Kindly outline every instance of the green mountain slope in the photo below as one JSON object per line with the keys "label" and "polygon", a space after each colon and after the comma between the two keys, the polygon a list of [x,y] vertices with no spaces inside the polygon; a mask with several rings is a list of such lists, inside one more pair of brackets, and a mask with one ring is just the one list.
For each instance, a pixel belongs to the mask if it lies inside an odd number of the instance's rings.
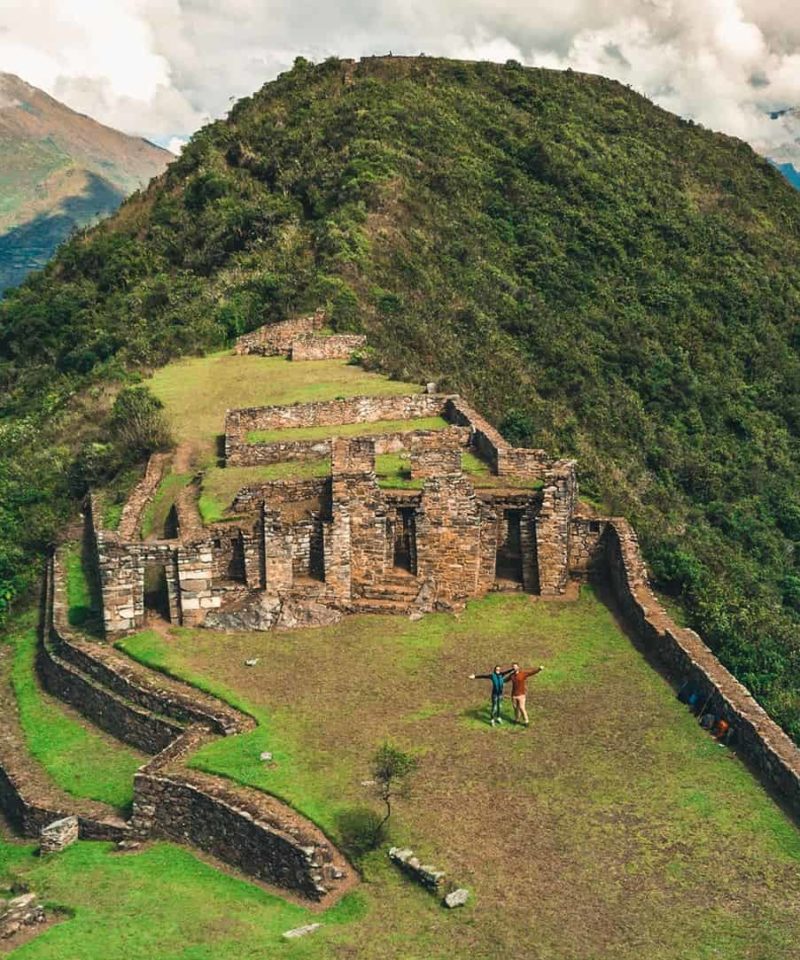
{"label": "green mountain slope", "polygon": [[43,267],[58,246],[77,227],[85,226],[114,211],[125,197],[163,171],[172,155],[144,140],[122,134],[77,113],[13,75],[0,73],[0,291],[21,282],[31,270]]}
{"label": "green mountain slope", "polygon": [[[86,378],[118,377],[124,368],[161,363],[176,354],[204,350],[265,321],[326,304],[334,327],[367,331],[382,367],[405,378],[434,378],[471,396],[513,438],[579,457],[584,494],[635,521],[659,582],[685,601],[688,618],[794,736],[800,739],[800,501],[796,481],[800,459],[800,333],[800,195],[745,144],[678,119],[613,81],[577,74],[438,60],[388,58],[297,66],[200,132],[163,177],[98,228],[66,245],[45,271],[11,294],[0,310],[0,372],[9,459],[5,529],[17,529],[16,559],[0,577],[19,590],[24,561],[68,507],[63,480],[80,441],[96,439],[103,430],[62,400]],[[55,452],[31,441],[42,428],[60,439]]]}

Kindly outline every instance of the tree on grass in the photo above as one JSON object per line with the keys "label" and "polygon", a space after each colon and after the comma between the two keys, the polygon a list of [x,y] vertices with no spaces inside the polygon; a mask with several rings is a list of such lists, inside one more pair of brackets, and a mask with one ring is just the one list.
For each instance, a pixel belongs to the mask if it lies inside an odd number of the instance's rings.
{"label": "tree on grass", "polygon": [[384,803],[386,811],[382,820],[378,823],[374,833],[375,846],[377,845],[392,815],[392,804],[396,799],[409,796],[410,779],[417,769],[419,764],[418,758],[394,746],[388,742],[384,742],[375,753],[372,763],[372,771],[379,799]]}

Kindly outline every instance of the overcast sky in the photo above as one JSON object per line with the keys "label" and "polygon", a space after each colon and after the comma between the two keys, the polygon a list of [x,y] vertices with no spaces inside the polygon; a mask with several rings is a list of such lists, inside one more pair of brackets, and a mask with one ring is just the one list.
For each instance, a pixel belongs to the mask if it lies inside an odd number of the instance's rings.
{"label": "overcast sky", "polygon": [[297,54],[317,61],[331,55],[354,57],[369,54],[432,54],[469,59],[518,60],[524,64],[591,71],[624,81],[668,109],[744,139],[772,157],[800,162],[800,125],[795,118],[769,119],[765,112],[800,105],[800,2],[796,0],[0,0],[0,70],[15,73],[70,105],[110,125],[164,143],[190,134],[207,119],[225,114],[232,99],[248,94],[289,67]]}

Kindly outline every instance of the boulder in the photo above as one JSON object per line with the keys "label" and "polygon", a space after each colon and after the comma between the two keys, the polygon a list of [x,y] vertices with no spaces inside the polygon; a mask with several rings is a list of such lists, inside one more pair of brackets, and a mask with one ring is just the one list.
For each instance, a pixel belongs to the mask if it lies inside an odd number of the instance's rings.
{"label": "boulder", "polygon": [[469,896],[469,892],[463,888],[459,888],[452,891],[445,896],[443,900],[443,905],[446,907],[451,909],[463,906],[468,902]]}

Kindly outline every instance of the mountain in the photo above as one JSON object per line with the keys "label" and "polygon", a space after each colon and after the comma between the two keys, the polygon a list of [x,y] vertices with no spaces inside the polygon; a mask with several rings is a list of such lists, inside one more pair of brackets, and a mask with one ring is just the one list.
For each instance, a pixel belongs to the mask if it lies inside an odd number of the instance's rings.
{"label": "mountain", "polygon": [[244,330],[324,305],[335,329],[366,331],[372,346],[366,362],[407,379],[432,380],[475,399],[511,440],[579,457],[583,498],[634,520],[659,587],[681,602],[686,618],[794,736],[800,740],[800,326],[800,194],[746,144],[671,115],[615,81],[576,73],[424,58],[374,58],[312,65],[303,61],[198,133],[162,176],[97,227],[64,245],[51,263],[0,304],[0,410],[5,461],[0,461],[0,597],[10,598],[32,580],[33,562],[72,508],[70,495],[115,473],[105,458],[104,383],[179,355],[218,348]]}
{"label": "mountain", "polygon": [[0,72],[0,291],[21,282],[30,271],[44,266],[59,244],[76,228],[90,224],[116,210],[124,198],[164,170],[172,154],[142,139],[125,135],[72,110],[14,75]]}

